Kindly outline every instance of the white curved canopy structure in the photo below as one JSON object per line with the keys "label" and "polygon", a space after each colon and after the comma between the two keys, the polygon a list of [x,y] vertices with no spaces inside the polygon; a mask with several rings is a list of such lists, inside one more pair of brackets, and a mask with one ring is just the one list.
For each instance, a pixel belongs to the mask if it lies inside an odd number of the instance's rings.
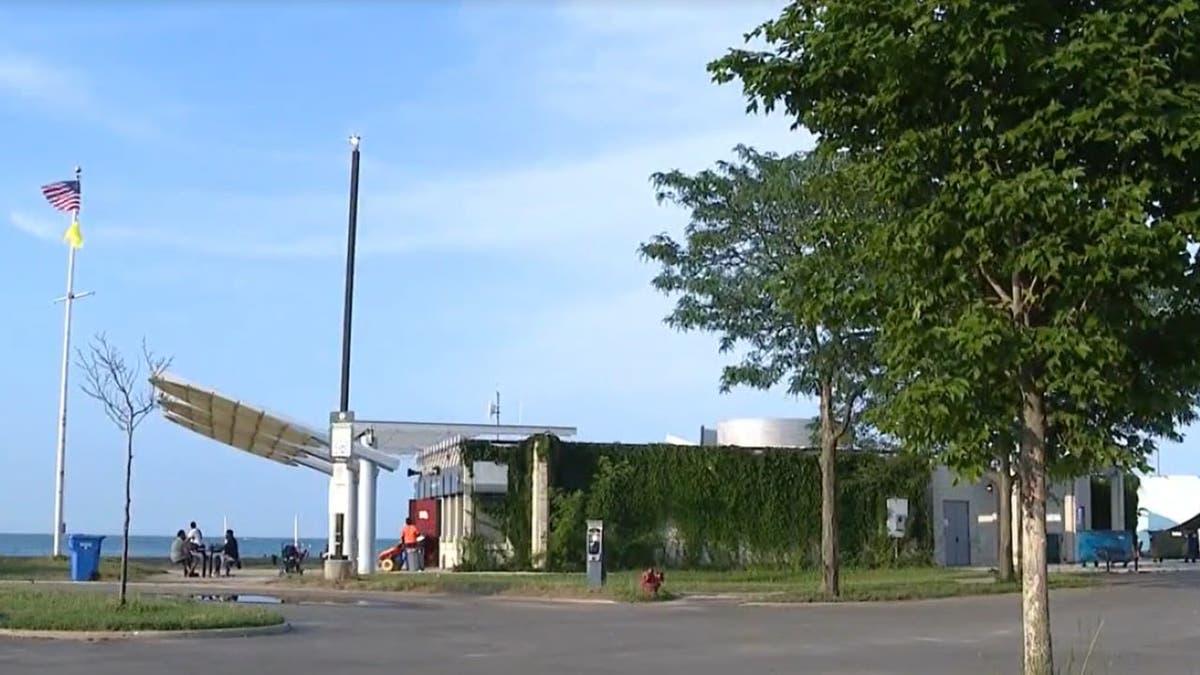
{"label": "white curved canopy structure", "polygon": [[[332,475],[332,460],[328,435],[258,406],[225,395],[214,389],[191,383],[172,373],[164,373],[150,379],[159,393],[158,399],[166,419],[180,426],[234,448],[289,466],[302,466]],[[389,471],[394,471],[400,462],[397,457],[359,446],[354,448],[355,455]]]}

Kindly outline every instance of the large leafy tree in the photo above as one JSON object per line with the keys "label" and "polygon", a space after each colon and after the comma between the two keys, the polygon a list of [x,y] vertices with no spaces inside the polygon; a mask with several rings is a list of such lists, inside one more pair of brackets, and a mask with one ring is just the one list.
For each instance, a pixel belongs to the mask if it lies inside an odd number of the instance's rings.
{"label": "large leafy tree", "polygon": [[780,107],[829,147],[849,151],[868,167],[876,192],[896,210],[871,247],[891,292],[881,335],[881,361],[890,383],[878,417],[883,428],[917,445],[945,448],[956,464],[979,466],[993,458],[986,444],[992,412],[972,410],[976,397],[994,397],[998,374],[1017,409],[1025,673],[1052,672],[1045,547],[1045,512],[1048,471],[1141,463],[1157,437],[1172,436],[1178,425],[1192,419],[1200,381],[1195,262],[1187,249],[1196,236],[1200,161],[1200,11],[1195,0],[1068,0],[1053,3],[1006,0],[827,0],[793,3],[750,35],[767,41],[765,51],[734,50],[710,66],[719,82],[740,79],[753,110]]}
{"label": "large leafy tree", "polygon": [[782,157],[738,146],[736,162],[725,162],[693,176],[677,171],[653,175],[659,198],[689,209],[691,218],[682,241],[661,234],[642,246],[642,254],[662,267],[653,285],[679,298],[667,322],[678,329],[719,333],[722,352],[739,351],[741,360],[724,368],[720,385],[724,392],[737,385],[766,389],[784,383],[791,394],[818,398],[822,480],[822,591],[829,596],[839,595],[836,465],[837,449],[851,436],[867,394],[866,378],[871,374],[874,327],[871,275],[858,256],[866,240],[874,208],[840,158],[800,153]]}

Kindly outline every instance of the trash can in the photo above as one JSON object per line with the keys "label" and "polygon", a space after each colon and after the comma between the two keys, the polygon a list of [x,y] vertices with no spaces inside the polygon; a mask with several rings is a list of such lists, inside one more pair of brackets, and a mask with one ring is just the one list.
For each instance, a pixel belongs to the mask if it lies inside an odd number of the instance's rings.
{"label": "trash can", "polygon": [[82,582],[99,580],[99,567],[102,543],[104,536],[73,534],[68,537],[68,548],[71,552],[70,571],[71,581]]}
{"label": "trash can", "polygon": [[1057,533],[1047,533],[1047,550],[1046,555],[1048,564],[1062,564],[1062,559],[1061,549],[1062,547],[1062,535]]}

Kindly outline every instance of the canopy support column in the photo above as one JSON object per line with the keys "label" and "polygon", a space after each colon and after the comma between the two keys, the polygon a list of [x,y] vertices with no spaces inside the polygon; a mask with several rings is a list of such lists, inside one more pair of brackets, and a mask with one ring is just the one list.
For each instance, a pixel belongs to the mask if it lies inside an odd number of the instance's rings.
{"label": "canopy support column", "polygon": [[374,570],[374,543],[376,539],[376,488],[378,473],[378,467],[368,460],[360,458],[358,462],[357,517],[357,574],[362,575],[371,574]]}

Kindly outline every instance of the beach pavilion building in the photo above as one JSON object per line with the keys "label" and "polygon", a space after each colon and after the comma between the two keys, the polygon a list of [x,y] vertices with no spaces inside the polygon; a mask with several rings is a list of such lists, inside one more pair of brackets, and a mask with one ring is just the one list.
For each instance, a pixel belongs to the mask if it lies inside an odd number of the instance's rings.
{"label": "beach pavilion building", "polygon": [[[151,378],[166,420],[234,448],[288,466],[306,468],[329,476],[327,574],[372,573],[375,568],[376,512],[375,499],[378,471],[396,471],[401,457],[413,456],[446,442],[479,437],[521,439],[544,432],[568,439],[577,433],[574,427],[546,425],[513,425],[418,422],[356,419],[352,412],[332,412],[327,432],[308,426],[204,386],[197,385],[169,372]],[[430,523],[430,511],[415,500],[410,503],[410,512],[427,516],[417,524],[432,533],[444,527],[440,519]],[[483,481],[479,489],[489,489]]]}

